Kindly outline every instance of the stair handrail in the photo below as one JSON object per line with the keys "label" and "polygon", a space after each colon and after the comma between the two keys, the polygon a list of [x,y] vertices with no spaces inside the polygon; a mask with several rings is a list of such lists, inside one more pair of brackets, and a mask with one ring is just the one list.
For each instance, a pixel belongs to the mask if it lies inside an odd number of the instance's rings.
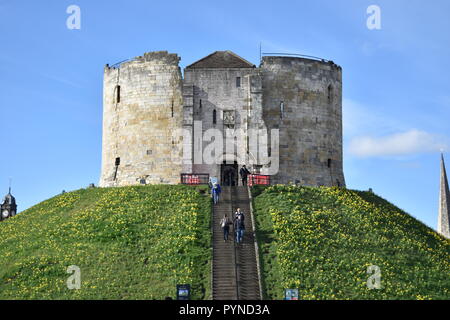
{"label": "stair handrail", "polygon": [[212,196],[211,199],[211,225],[211,250],[211,281],[210,285],[211,293],[211,300],[214,300],[214,222],[214,202]]}
{"label": "stair handrail", "polygon": [[255,254],[256,258],[257,270],[258,279],[259,291],[259,296],[261,301],[263,298],[262,284],[261,277],[261,270],[260,263],[259,259],[260,259],[259,251],[259,247],[257,239],[256,230],[256,225],[253,212],[252,196],[250,188],[251,187],[247,185],[248,194],[249,198],[249,203],[250,213],[252,224],[252,230],[254,237]]}

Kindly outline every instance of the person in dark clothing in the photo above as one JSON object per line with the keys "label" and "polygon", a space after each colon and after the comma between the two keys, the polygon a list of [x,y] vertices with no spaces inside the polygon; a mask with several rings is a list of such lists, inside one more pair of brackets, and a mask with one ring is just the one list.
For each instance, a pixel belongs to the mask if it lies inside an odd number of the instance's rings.
{"label": "person in dark clothing", "polygon": [[242,242],[245,229],[245,227],[243,215],[238,215],[234,222],[234,229],[236,233],[236,240],[237,244],[240,244]]}
{"label": "person in dark clothing", "polygon": [[[244,224],[245,218],[244,214],[239,207],[237,207],[233,217],[233,224],[235,236],[236,242],[238,242],[238,239],[242,239],[241,234],[240,236],[240,231],[238,231],[238,227],[237,226],[236,221],[239,220]],[[243,234],[243,231],[242,232]]]}
{"label": "person in dark clothing", "polygon": [[223,218],[221,219],[220,224],[223,230],[224,237],[224,241],[225,243],[228,239],[229,231],[229,227],[232,223],[230,219],[228,218],[226,214],[225,214]]}
{"label": "person in dark clothing", "polygon": [[234,219],[236,219],[240,216],[243,216],[241,217],[243,221],[244,220],[245,220],[244,214],[239,207],[237,209],[236,207],[236,212],[234,214]]}
{"label": "person in dark clothing", "polygon": [[247,184],[247,178],[250,173],[250,171],[245,167],[247,166],[243,165],[239,172],[241,176],[242,182],[242,183],[245,187]]}

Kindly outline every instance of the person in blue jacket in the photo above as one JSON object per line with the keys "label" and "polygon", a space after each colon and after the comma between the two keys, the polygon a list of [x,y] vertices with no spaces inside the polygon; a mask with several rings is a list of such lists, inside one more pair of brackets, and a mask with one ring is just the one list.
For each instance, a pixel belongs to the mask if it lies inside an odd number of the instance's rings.
{"label": "person in blue jacket", "polygon": [[212,193],[214,204],[217,204],[219,201],[219,197],[221,192],[221,188],[219,184],[217,182],[213,184],[212,189]]}

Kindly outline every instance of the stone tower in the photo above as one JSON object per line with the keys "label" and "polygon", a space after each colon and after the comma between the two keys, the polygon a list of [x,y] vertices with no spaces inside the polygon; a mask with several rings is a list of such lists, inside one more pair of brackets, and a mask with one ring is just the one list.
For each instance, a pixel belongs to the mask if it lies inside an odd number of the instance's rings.
{"label": "stone tower", "polygon": [[329,61],[317,60],[293,57],[267,56],[262,59],[261,69],[263,78],[263,117],[266,124],[269,128],[278,128],[280,136],[279,165],[279,173],[272,178],[273,182],[285,184],[290,181],[312,186],[345,186],[343,171],[342,138],[342,68]]}
{"label": "stone tower", "polygon": [[180,69],[178,65],[180,58],[175,54],[170,54],[166,51],[147,53],[130,61],[126,62],[115,68],[107,65],[104,70],[103,103],[103,126],[102,171],[99,185],[104,187],[145,183],[157,184],[162,183],[178,183],[180,179],[181,161],[173,158],[182,155],[182,141],[172,139],[172,131],[183,126],[182,87],[182,78]]}
{"label": "stone tower", "polygon": [[450,194],[448,182],[444,160],[443,154],[441,154],[441,166],[440,185],[439,208],[438,223],[438,227],[437,231],[445,237],[450,239],[450,224],[449,226],[450,218]]}
{"label": "stone tower", "polygon": [[230,51],[217,51],[187,66],[183,78],[178,65],[180,58],[165,51],[147,53],[117,66],[106,66],[104,71],[102,172],[99,186],[117,186],[135,184],[180,183],[180,174],[202,174],[217,177],[222,184],[241,184],[237,171],[245,164],[252,172],[270,176],[271,184],[295,183],[311,186],[345,186],[342,150],[342,69],[331,61],[281,56],[264,56],[259,67]]}

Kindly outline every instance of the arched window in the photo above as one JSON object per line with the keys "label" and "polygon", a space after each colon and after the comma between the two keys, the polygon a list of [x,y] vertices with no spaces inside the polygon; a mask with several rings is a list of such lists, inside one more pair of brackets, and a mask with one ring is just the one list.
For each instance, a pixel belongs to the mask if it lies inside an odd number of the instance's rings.
{"label": "arched window", "polygon": [[216,110],[213,110],[213,124],[216,124],[217,122],[217,114]]}

